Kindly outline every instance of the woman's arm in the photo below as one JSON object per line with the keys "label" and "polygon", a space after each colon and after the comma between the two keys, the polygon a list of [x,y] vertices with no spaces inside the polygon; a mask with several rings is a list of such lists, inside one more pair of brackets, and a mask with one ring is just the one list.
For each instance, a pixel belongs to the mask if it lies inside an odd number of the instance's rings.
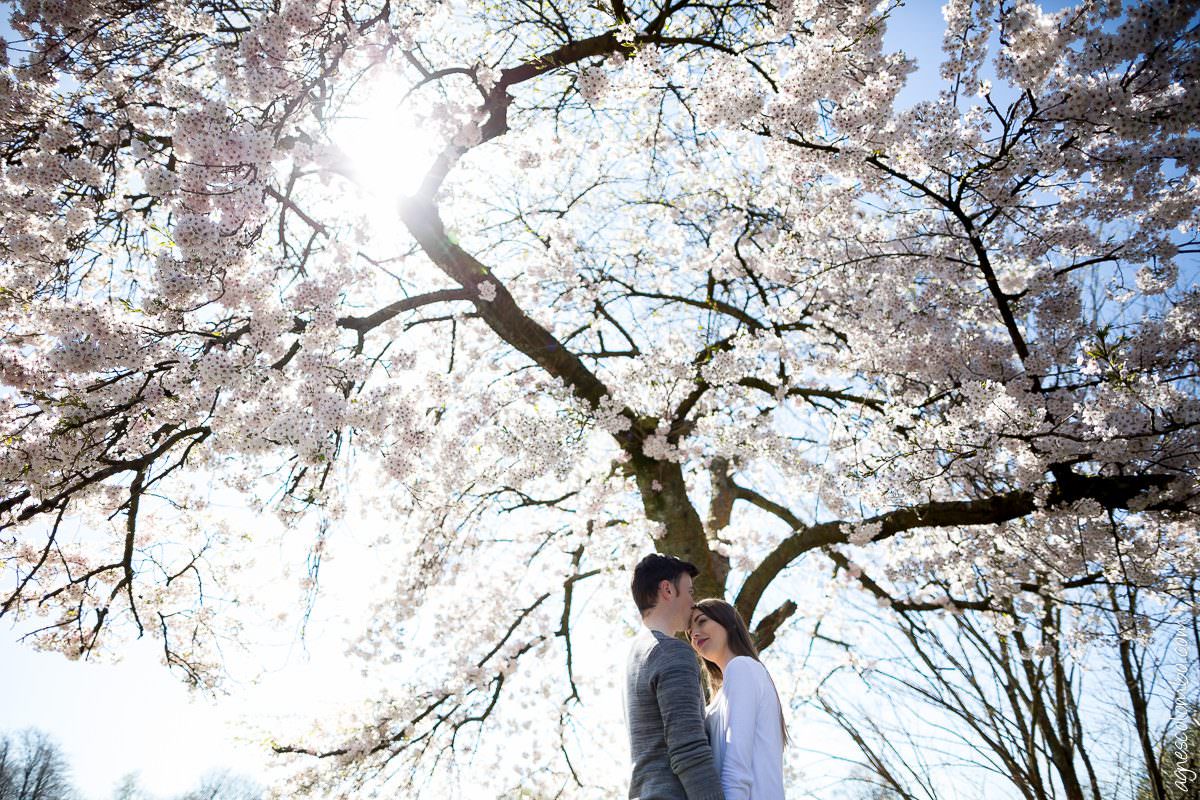
{"label": "woman's arm", "polygon": [[725,732],[726,746],[720,781],[727,800],[745,800],[749,798],[753,780],[753,747],[760,702],[758,672],[763,668],[750,657],[735,657],[726,665],[722,687],[728,708],[727,727]]}

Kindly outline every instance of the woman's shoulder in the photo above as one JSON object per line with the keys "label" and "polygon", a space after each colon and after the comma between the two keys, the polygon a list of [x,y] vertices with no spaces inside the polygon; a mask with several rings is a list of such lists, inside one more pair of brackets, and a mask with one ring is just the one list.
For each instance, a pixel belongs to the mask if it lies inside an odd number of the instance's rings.
{"label": "woman's shoulder", "polygon": [[765,667],[755,658],[748,656],[736,656],[726,664],[723,676],[725,680],[750,680],[761,681],[769,678]]}

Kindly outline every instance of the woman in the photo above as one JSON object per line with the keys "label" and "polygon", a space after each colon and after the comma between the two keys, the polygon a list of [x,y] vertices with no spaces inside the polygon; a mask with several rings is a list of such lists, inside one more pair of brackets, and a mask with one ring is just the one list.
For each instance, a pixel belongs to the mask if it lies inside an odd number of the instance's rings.
{"label": "woman", "polygon": [[711,698],[706,710],[706,727],[726,800],[784,800],[782,754],[787,735],[777,692],[767,670],[760,662],[745,622],[733,606],[719,599],[705,599],[694,604],[689,639],[707,669]]}

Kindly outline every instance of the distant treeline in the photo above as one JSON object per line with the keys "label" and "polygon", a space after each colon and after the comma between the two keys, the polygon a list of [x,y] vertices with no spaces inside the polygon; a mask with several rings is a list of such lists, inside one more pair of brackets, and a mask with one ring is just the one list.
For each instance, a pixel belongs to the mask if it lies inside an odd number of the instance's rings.
{"label": "distant treeline", "polygon": [[[35,729],[27,729],[16,733],[0,735],[0,800],[96,800],[103,796],[90,786],[85,793],[77,788],[72,779],[70,765],[58,744],[45,732]],[[137,773],[126,774],[108,797],[112,800],[262,800],[264,789],[245,777],[224,770],[205,775],[196,787],[186,793],[169,798],[160,798],[140,788]]]}

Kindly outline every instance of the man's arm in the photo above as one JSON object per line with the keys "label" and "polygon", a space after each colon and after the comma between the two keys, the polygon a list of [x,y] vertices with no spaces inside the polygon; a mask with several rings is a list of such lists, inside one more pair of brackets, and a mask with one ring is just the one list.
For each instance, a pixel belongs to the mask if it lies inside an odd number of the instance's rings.
{"label": "man's arm", "polygon": [[657,702],[663,723],[670,765],[684,787],[688,800],[724,800],[704,726],[699,668],[695,656],[687,645],[680,642],[678,648],[666,642],[662,647],[662,661],[656,675],[655,690]]}

